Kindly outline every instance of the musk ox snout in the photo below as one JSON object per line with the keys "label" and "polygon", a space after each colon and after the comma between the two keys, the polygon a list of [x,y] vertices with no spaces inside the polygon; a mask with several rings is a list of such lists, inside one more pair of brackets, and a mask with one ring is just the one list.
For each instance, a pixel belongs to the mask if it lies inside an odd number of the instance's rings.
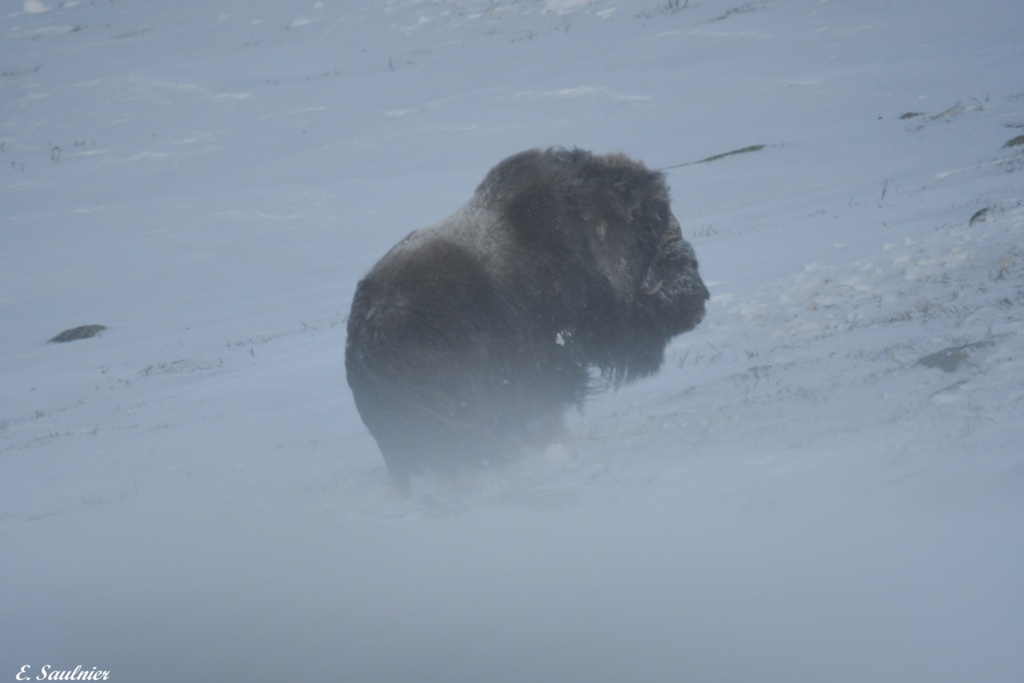
{"label": "musk ox snout", "polygon": [[424,470],[444,473],[515,458],[524,446],[541,444],[558,431],[551,426],[567,407],[576,406],[594,389],[653,374],[661,366],[666,345],[674,336],[694,328],[704,317],[708,292],[699,274],[697,259],[671,210],[668,190],[662,174],[622,155],[557,149],[526,151],[503,160],[489,172],[467,204],[436,225],[413,232],[384,255],[357,286],[348,321],[346,372],[358,411],[381,450],[394,486],[407,491],[411,474]]}

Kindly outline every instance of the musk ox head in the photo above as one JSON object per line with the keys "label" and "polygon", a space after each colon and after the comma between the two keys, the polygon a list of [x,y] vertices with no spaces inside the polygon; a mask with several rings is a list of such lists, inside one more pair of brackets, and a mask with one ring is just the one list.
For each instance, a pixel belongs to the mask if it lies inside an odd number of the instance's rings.
{"label": "musk ox head", "polygon": [[591,390],[653,374],[660,368],[668,340],[695,327],[704,316],[708,292],[698,272],[698,262],[670,208],[669,193],[662,174],[620,154],[596,155],[580,150],[528,150],[503,160],[488,173],[468,203],[440,223],[411,233],[387,253],[358,285],[347,324],[346,371],[359,413],[381,449],[392,482],[400,492],[408,489],[410,473],[425,470],[447,472],[515,457],[524,445],[544,443],[566,407],[580,404]]}

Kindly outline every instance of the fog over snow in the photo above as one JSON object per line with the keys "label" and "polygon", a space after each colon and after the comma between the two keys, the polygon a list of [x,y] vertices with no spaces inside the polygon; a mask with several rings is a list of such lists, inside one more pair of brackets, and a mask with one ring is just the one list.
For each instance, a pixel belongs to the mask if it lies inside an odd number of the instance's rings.
{"label": "fog over snow", "polygon": [[[1024,677],[1024,3],[947,0],[387,0],[356,2],[25,0],[0,7],[0,681],[51,670],[108,670],[110,681],[365,681],[1008,682]],[[358,417],[344,373],[345,320],[356,282],[393,243],[461,206],[490,167],[514,151],[552,145],[623,152],[666,171],[675,210],[712,294],[705,323],[672,343],[660,375],[594,399],[570,419],[568,440],[505,469],[472,475],[459,487],[424,480],[408,501],[392,495],[377,447]],[[46,343],[63,329],[104,324],[102,335],[68,343]]]}

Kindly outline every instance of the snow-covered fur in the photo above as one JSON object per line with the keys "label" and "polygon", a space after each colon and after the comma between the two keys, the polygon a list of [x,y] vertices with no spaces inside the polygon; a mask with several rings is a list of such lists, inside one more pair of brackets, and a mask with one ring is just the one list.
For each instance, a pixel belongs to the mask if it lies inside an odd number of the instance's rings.
{"label": "snow-covered fur", "polygon": [[602,155],[561,148],[525,151],[503,160],[489,172],[468,203],[437,225],[415,231],[390,250],[358,285],[348,321],[346,374],[361,416],[382,451],[392,482],[400,490],[408,490],[409,474],[423,470],[448,472],[516,457],[524,445],[539,445],[556,433],[565,407],[579,405],[590,390],[649,375],[659,370],[667,341],[701,322],[708,297],[693,250],[672,213],[664,176],[621,154]]}

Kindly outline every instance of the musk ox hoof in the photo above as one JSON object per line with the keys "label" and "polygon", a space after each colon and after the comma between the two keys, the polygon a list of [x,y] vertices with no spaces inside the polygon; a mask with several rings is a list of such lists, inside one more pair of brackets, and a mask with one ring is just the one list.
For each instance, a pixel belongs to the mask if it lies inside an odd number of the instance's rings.
{"label": "musk ox hoof", "polygon": [[380,447],[393,485],[399,492],[409,490],[410,475],[422,471],[454,473],[468,467],[486,467],[516,458],[523,447],[541,445],[556,433],[565,408],[580,405],[589,392],[652,374],[662,365],[665,347],[673,337],[694,328],[703,319],[708,292],[699,274],[697,259],[671,211],[669,193],[662,174],[620,154],[596,155],[583,150],[528,150],[503,160],[488,173],[468,203],[435,225],[412,232],[388,252],[358,284],[348,320],[345,372],[361,417]]}

